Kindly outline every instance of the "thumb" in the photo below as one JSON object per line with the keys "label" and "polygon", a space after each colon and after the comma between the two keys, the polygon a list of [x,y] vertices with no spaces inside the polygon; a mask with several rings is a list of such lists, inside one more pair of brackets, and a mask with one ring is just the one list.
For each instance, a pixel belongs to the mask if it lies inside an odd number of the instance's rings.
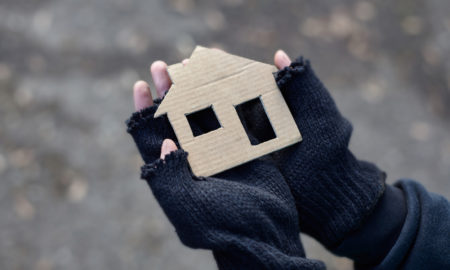
{"label": "thumb", "polygon": [[172,152],[177,150],[178,149],[176,145],[173,140],[169,139],[165,139],[162,144],[161,149],[161,153],[160,158],[164,160],[167,154],[169,154]]}
{"label": "thumb", "polygon": [[172,189],[176,186],[186,188],[194,182],[190,171],[187,159],[187,153],[181,149],[179,150],[173,140],[169,139],[165,139],[162,144],[160,158],[152,163],[145,164],[141,169],[141,178],[147,180],[155,195],[158,199],[174,192],[180,189]]}
{"label": "thumb", "polygon": [[283,68],[288,66],[291,64],[291,60],[287,54],[282,50],[279,50],[275,53],[274,58],[274,62],[277,68],[279,69],[283,69]]}

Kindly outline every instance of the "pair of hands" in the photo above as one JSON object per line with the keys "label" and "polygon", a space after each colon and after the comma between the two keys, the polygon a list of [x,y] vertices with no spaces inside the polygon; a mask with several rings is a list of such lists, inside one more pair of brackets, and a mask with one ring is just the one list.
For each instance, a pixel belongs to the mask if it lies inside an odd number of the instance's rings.
{"label": "pair of hands", "polygon": [[[358,228],[374,207],[384,191],[384,176],[374,165],[358,161],[348,149],[352,126],[339,112],[331,96],[314,73],[309,63],[301,58],[293,62],[282,50],[275,54],[274,61],[279,70],[276,80],[303,138],[302,142],[283,149],[271,155],[252,161],[211,177],[199,178],[192,175],[186,158],[187,154],[181,149],[177,149],[176,139],[167,117],[153,118],[160,100],[153,101],[148,84],[142,81],[135,82],[133,91],[136,111],[128,122],[128,131],[132,136],[146,164],[142,169],[142,178],[146,179],[159,203],[174,226],[182,242],[193,248],[212,249],[220,269],[324,269],[323,263],[304,258],[305,254],[299,239],[300,228],[329,248],[337,245],[350,233]],[[163,96],[171,85],[165,62],[157,61],[152,64],[151,72],[159,98]],[[265,126],[260,124],[255,117],[256,123],[251,123],[256,132],[265,132]],[[188,65],[188,59],[182,63]]]}
{"label": "pair of hands", "polygon": [[[170,78],[167,72],[167,64],[162,61],[156,61],[151,64],[150,70],[151,76],[153,80],[158,98],[162,98],[172,85]],[[144,81],[137,81],[133,87],[133,97],[135,110],[138,111],[142,110],[153,105],[153,98],[151,93],[149,84]],[[291,64],[291,60],[287,54],[284,51],[280,50],[274,54],[274,62],[277,68],[280,69],[287,67]],[[162,159],[171,152],[177,150],[177,147],[173,140],[169,139],[165,139],[161,147],[161,153],[160,158]],[[184,59],[182,62],[183,65],[187,65],[190,59]]]}
{"label": "pair of hands", "polygon": [[[182,242],[189,247],[212,249],[220,269],[247,269],[256,267],[261,268],[286,269],[304,267],[310,269],[323,268],[321,263],[305,259],[303,248],[299,239],[299,226],[294,199],[282,175],[273,163],[263,160],[255,160],[212,177],[198,179],[191,174],[186,158],[187,153],[177,149],[174,136],[169,124],[165,118],[152,118],[158,104],[154,104],[149,85],[143,81],[139,81],[132,87],[136,112],[130,120],[129,128],[147,164],[143,168],[143,178],[147,179],[155,196],[168,217],[175,227]],[[157,61],[152,64],[150,69],[158,97],[162,98],[171,86],[166,63]],[[274,58],[277,68],[284,68],[292,62],[283,51],[278,51]],[[162,141],[159,158],[156,158],[157,144]],[[188,65],[187,59],[181,63]],[[273,256],[278,259],[267,259]]]}

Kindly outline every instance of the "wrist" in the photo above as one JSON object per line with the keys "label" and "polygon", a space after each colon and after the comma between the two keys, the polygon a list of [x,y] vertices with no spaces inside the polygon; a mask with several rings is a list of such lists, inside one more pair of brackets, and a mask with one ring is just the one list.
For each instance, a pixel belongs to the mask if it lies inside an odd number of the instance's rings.
{"label": "wrist", "polygon": [[333,251],[333,253],[350,258],[355,261],[356,265],[374,266],[379,264],[385,257],[395,244],[404,224],[407,212],[405,196],[400,188],[386,184],[386,189],[372,213],[364,222],[363,226],[355,232],[351,234],[337,247]]}
{"label": "wrist", "polygon": [[328,248],[332,248],[342,242],[347,236],[361,227],[365,218],[371,214],[380,198],[383,194],[385,187],[385,173],[381,171],[373,164],[357,160],[348,149],[344,154],[336,156],[334,161],[325,165],[327,167],[315,168],[314,176],[296,184],[297,188],[295,194],[297,206],[299,213],[301,230],[306,233],[312,236]]}

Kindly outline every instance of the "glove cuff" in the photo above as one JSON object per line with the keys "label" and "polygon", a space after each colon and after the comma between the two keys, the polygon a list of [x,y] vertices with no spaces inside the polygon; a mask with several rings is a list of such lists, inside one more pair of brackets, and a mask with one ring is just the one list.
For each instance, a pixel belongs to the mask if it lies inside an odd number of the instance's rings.
{"label": "glove cuff", "polygon": [[139,111],[134,112],[129,119],[128,118],[125,122],[127,126],[127,132],[131,134],[137,130],[142,124],[154,118],[154,114],[158,108],[159,104],[159,102],[154,101],[155,103],[151,106],[143,109]]}
{"label": "glove cuff", "polygon": [[[275,78],[277,84],[279,88],[283,90],[286,88],[290,87],[291,83],[294,82],[298,88],[302,89],[306,88],[307,89],[314,88],[322,85],[321,81],[317,77],[314,72],[311,66],[310,61],[300,56],[288,66],[285,67],[277,72]],[[297,80],[298,76],[302,76],[302,80]]]}
{"label": "glove cuff", "polygon": [[364,221],[372,212],[385,189],[385,182],[386,174],[378,169],[375,165],[362,161],[358,161],[348,150],[325,168],[319,169],[315,175],[314,181],[302,180],[302,184],[296,201],[299,214],[301,231],[311,235],[328,248],[333,248],[339,244],[351,233],[355,231],[362,226]]}
{"label": "glove cuff", "polygon": [[146,164],[141,167],[141,179],[149,181],[156,176],[163,178],[174,177],[179,177],[179,173],[188,171],[188,166],[187,159],[188,153],[181,149],[168,153],[163,159],[158,159],[151,163]]}

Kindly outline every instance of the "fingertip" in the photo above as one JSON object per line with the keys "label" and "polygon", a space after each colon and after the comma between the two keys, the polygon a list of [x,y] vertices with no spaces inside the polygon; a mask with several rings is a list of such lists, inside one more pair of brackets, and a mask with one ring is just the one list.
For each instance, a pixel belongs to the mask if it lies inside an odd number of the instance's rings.
{"label": "fingertip", "polygon": [[277,51],[274,56],[274,62],[278,69],[281,69],[290,65],[291,64],[291,60],[287,54],[282,50],[281,49]]}
{"label": "fingertip", "polygon": [[189,59],[185,59],[182,61],[182,65],[185,66],[189,63]]}
{"label": "fingertip", "polygon": [[156,91],[159,97],[163,97],[166,91],[168,91],[172,83],[170,79],[169,75],[167,71],[167,65],[165,62],[161,61],[157,61],[153,62],[150,68],[151,75],[153,79],[156,89]]}
{"label": "fingertip", "polygon": [[158,72],[162,70],[164,70],[167,68],[167,64],[164,61],[158,60],[156,61],[155,61],[151,64],[150,68],[150,72],[153,74],[154,72]]}
{"label": "fingertip", "polygon": [[140,80],[135,83],[133,87],[133,94],[135,109],[138,111],[150,106],[153,105],[153,102],[151,94],[149,85],[144,81]]}
{"label": "fingertip", "polygon": [[160,158],[164,160],[166,155],[171,153],[172,152],[177,150],[178,149],[176,145],[173,140],[169,139],[165,139],[162,144],[161,149],[161,153]]}
{"label": "fingertip", "polygon": [[141,80],[139,80],[134,83],[133,89],[135,92],[138,91],[142,91],[142,89],[148,87],[148,85],[145,81]]}

